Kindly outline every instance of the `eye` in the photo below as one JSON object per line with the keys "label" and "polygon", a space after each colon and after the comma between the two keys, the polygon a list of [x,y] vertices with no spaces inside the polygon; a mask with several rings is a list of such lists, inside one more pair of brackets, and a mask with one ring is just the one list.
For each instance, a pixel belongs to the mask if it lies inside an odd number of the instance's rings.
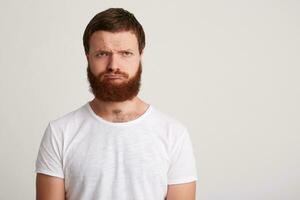
{"label": "eye", "polygon": [[122,55],[126,57],[133,55],[134,54],[128,51],[124,51],[123,53],[122,51]]}
{"label": "eye", "polygon": [[97,57],[101,57],[108,56],[108,53],[106,52],[100,52],[95,55]]}

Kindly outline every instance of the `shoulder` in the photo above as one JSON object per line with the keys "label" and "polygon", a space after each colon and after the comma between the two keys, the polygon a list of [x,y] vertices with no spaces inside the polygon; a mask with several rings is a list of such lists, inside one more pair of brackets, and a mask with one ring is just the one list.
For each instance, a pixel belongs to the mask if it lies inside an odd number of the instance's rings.
{"label": "shoulder", "polygon": [[152,107],[152,120],[154,121],[156,125],[165,129],[167,133],[174,136],[175,135],[179,137],[186,133],[187,131],[187,127],[184,123],[180,121],[174,116],[170,115],[170,114],[155,107]]}
{"label": "shoulder", "polygon": [[69,128],[67,127],[73,126],[77,124],[80,124],[78,123],[86,118],[86,104],[83,105],[73,110],[58,117],[49,121],[49,126],[58,132],[62,132],[67,129]]}

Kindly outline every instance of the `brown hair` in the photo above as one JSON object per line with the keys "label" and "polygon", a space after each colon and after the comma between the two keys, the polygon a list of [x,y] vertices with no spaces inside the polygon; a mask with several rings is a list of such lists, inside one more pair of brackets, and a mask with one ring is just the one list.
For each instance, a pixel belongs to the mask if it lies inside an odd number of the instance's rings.
{"label": "brown hair", "polygon": [[110,8],[108,9],[103,11],[95,15],[91,20],[87,26],[84,32],[83,37],[83,43],[86,55],[89,51],[89,41],[91,36],[94,32],[102,30],[111,32],[130,31],[136,35],[138,42],[139,48],[139,52],[141,53],[145,46],[145,34],[142,26],[141,25],[134,16],[133,14],[126,10],[122,8]]}

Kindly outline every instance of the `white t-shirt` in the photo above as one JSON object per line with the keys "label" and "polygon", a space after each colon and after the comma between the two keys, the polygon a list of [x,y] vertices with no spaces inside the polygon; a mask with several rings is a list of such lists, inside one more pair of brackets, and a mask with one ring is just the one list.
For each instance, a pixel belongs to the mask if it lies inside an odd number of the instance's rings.
{"label": "white t-shirt", "polygon": [[71,200],[162,200],[167,196],[167,185],[191,182],[197,180],[197,173],[195,159],[192,145],[187,128],[181,123],[156,109],[153,105],[149,106],[145,113],[134,120],[126,122],[111,122],[104,119],[99,116],[93,111],[88,102],[79,108],[62,116],[57,119],[50,121],[44,133],[37,156],[35,172],[63,178],[65,183],[66,199]]}

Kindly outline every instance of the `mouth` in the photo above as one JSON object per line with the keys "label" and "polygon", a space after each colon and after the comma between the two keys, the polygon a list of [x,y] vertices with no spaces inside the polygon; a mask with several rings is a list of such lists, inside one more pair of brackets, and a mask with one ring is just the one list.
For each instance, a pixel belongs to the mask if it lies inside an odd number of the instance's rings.
{"label": "mouth", "polygon": [[116,80],[120,79],[120,81],[123,77],[124,76],[116,75],[105,75],[104,78],[110,80]]}
{"label": "mouth", "polygon": [[105,78],[112,79],[121,79],[123,77],[119,76],[115,76],[109,75],[110,76],[105,76]]}

